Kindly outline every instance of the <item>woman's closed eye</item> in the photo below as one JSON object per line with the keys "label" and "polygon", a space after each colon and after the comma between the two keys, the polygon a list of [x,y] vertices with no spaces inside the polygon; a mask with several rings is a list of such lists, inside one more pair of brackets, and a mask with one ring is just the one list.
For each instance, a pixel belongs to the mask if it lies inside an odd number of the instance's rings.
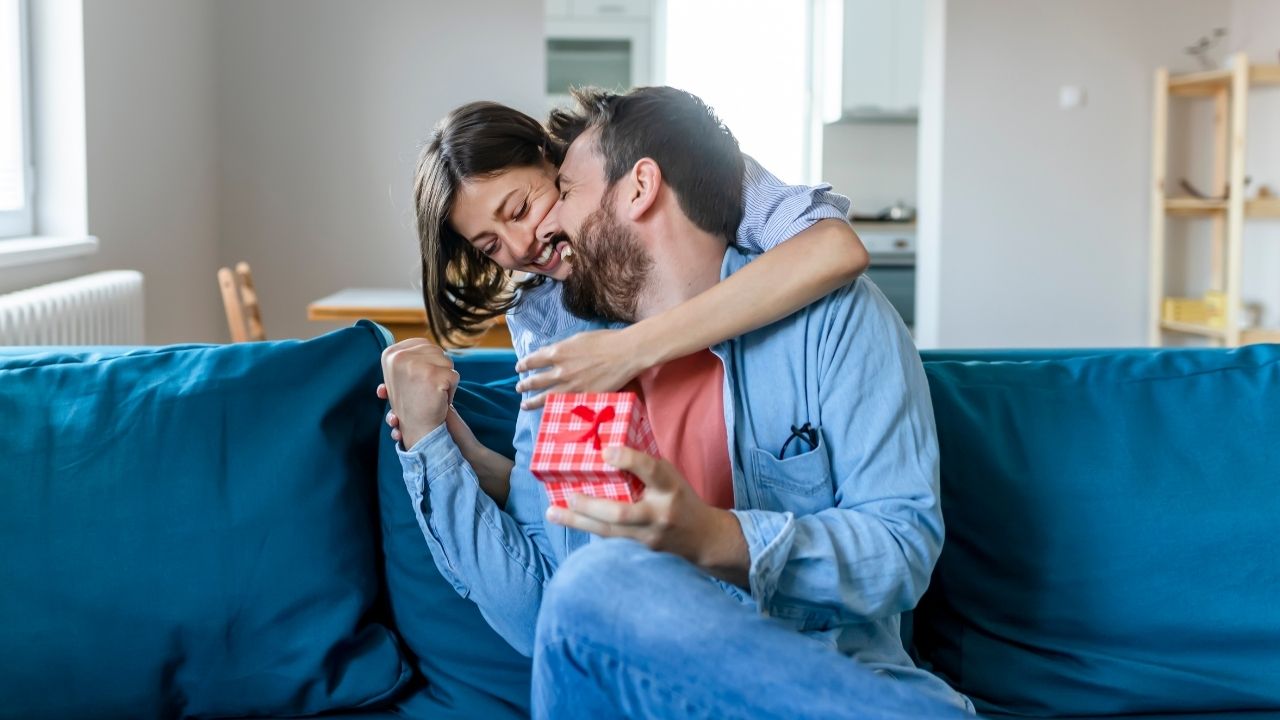
{"label": "woman's closed eye", "polygon": [[513,216],[513,220],[519,220],[525,217],[528,211],[529,207],[527,197],[518,210]]}

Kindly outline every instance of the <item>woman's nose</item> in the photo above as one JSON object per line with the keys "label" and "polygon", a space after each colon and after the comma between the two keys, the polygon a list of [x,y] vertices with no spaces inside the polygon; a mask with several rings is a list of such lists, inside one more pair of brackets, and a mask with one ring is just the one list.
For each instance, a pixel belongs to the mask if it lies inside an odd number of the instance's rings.
{"label": "woman's nose", "polygon": [[522,229],[517,229],[509,235],[507,241],[513,253],[517,259],[523,261],[529,259],[530,255],[538,243],[536,235],[529,232],[527,228]]}
{"label": "woman's nose", "polygon": [[549,242],[553,237],[561,232],[558,216],[561,203],[558,199],[536,230],[537,237],[544,242]]}

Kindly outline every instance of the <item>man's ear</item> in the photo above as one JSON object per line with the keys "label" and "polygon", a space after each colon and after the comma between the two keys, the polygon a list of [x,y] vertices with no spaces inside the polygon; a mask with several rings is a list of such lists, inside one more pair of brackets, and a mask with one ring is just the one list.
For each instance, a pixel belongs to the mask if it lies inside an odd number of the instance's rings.
{"label": "man's ear", "polygon": [[636,162],[629,174],[629,193],[624,210],[628,219],[638,222],[655,204],[660,194],[662,183],[661,169],[653,159],[645,157]]}

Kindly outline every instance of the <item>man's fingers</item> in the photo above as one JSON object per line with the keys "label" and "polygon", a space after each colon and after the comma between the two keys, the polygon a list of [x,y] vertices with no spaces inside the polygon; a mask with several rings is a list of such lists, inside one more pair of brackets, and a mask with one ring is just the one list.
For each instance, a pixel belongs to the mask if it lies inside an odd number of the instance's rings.
{"label": "man's fingers", "polygon": [[603,459],[610,465],[618,469],[629,471],[635,475],[647,486],[663,489],[667,489],[671,484],[663,471],[662,460],[630,447],[618,445],[605,448],[603,452]]}
{"label": "man's fingers", "polygon": [[393,411],[387,413],[385,420],[387,425],[393,428],[398,427],[399,422],[398,418]]}
{"label": "man's fingers", "polygon": [[562,507],[553,506],[548,509],[546,516],[550,522],[604,537],[626,537],[638,539],[641,530],[635,526],[621,525],[616,525],[598,520]]}
{"label": "man's fingers", "polygon": [[652,520],[651,508],[641,503],[627,503],[580,494],[574,494],[569,501],[571,511],[579,515],[608,524],[637,526],[650,524]]}
{"label": "man's fingers", "polygon": [[388,392],[387,387],[385,383],[380,383],[376,389],[376,394],[379,399],[386,400],[388,399]]}

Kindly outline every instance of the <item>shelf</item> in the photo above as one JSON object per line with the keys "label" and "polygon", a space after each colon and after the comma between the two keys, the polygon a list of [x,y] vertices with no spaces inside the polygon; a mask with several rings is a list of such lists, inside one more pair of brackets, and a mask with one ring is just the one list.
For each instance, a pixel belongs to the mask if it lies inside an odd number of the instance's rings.
{"label": "shelf", "polygon": [[1245,211],[1246,217],[1273,218],[1280,218],[1280,198],[1269,198],[1257,200],[1246,201]]}
{"label": "shelf", "polygon": [[1273,328],[1269,329],[1259,328],[1241,331],[1241,344],[1268,343],[1280,343],[1280,328]]}
{"label": "shelf", "polygon": [[[1224,341],[1226,335],[1225,329],[1193,323],[1183,323],[1167,321],[1161,321],[1160,326],[1163,330],[1201,336]],[[1255,329],[1242,330],[1240,334],[1240,345],[1263,343],[1280,343],[1280,328],[1253,328]]]}
{"label": "shelf", "polygon": [[[1170,76],[1168,83],[1169,94],[1176,96],[1211,96],[1219,90],[1231,88],[1233,70],[1229,69],[1221,69],[1187,74]],[[1280,65],[1268,64],[1249,64],[1249,81],[1251,86],[1280,85]]]}
{"label": "shelf", "polygon": [[1225,338],[1225,330],[1222,328],[1211,327],[1206,325],[1191,323],[1167,321],[1161,321],[1160,325],[1162,329],[1172,331],[1220,339]]}
{"label": "shelf", "polygon": [[[1178,197],[1165,199],[1165,206],[1166,212],[1172,215],[1209,215],[1227,211],[1228,201],[1219,199],[1206,199],[1186,197]],[[1280,197],[1245,201],[1245,216],[1256,218],[1280,218]]]}
{"label": "shelf", "polygon": [[1176,198],[1166,198],[1165,203],[1166,213],[1181,215],[1208,215],[1218,212],[1224,212],[1227,208],[1227,200],[1205,199],[1189,197],[1178,197]]}

